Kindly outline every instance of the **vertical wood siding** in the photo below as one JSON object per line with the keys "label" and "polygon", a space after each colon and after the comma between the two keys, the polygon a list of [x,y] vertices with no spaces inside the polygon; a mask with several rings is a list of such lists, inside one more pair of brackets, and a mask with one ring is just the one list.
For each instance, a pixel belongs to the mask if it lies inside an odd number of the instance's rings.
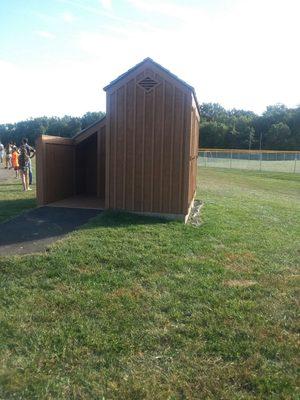
{"label": "vertical wood siding", "polygon": [[75,176],[74,172],[75,162],[75,148],[72,139],[61,138],[57,137],[44,136],[39,138],[37,142],[37,199],[39,205],[47,204],[74,195],[75,189]]}
{"label": "vertical wood siding", "polygon": [[[189,197],[188,193],[190,175],[189,166],[191,133],[190,135],[192,95],[189,91],[183,89],[153,70],[148,68],[107,93],[107,119],[106,208],[126,209],[133,211],[178,214],[187,213]],[[148,93],[136,83],[147,75],[160,83]]]}
{"label": "vertical wood siding", "polygon": [[104,199],[105,197],[105,171],[106,165],[105,161],[106,155],[106,131],[105,126],[102,126],[97,133],[98,136],[97,141],[97,145],[98,149],[97,154],[97,171],[98,171],[97,175],[98,179],[97,190],[97,196],[100,198]]}
{"label": "vertical wood siding", "polygon": [[189,172],[189,192],[188,199],[189,205],[192,200],[195,194],[196,189],[197,167],[198,150],[199,132],[199,121],[196,110],[195,108],[192,108],[191,117],[191,132],[190,149]]}

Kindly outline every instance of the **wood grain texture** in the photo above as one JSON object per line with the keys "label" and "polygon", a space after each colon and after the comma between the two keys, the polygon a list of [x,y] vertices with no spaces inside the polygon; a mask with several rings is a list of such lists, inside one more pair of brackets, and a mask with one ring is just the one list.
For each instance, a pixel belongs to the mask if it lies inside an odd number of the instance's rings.
{"label": "wood grain texture", "polygon": [[[194,164],[190,164],[191,148],[196,145],[195,136],[195,123],[191,121],[193,94],[181,85],[177,85],[174,79],[168,79],[166,74],[161,74],[156,70],[148,67],[143,70],[138,70],[133,76],[126,76],[123,82],[119,82],[114,89],[107,91],[107,101],[109,108],[107,115],[109,142],[106,153],[108,173],[109,181],[107,183],[109,196],[106,200],[107,207],[140,212],[183,214],[188,210],[191,199],[190,193],[195,189],[195,183]],[[147,76],[159,83],[150,90],[146,90],[137,83]]]}
{"label": "wood grain texture", "polygon": [[75,191],[75,147],[73,139],[50,136],[42,136],[36,141],[37,147],[37,194],[38,204],[42,205],[74,195]]}
{"label": "wood grain texture", "polygon": [[[176,215],[186,215],[195,194],[198,150],[199,114],[193,90],[165,70],[148,63],[138,68],[107,88],[106,97],[107,116],[71,139],[45,136],[37,141],[38,154],[37,159],[38,170],[37,175],[38,186],[37,193],[39,204],[59,200],[72,194],[78,185],[78,178],[74,172],[75,158],[79,148],[86,148],[90,142],[90,158],[83,158],[81,170],[90,171],[88,176],[83,175],[82,187],[86,187],[87,192],[96,193],[98,197],[105,198],[105,208],[120,209],[137,212]],[[138,83],[143,80],[143,84]]]}

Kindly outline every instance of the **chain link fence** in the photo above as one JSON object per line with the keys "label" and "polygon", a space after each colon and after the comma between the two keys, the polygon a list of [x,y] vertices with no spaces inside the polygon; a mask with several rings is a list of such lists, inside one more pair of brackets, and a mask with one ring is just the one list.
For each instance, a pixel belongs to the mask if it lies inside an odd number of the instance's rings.
{"label": "chain link fence", "polygon": [[245,169],[263,171],[283,172],[296,173],[300,173],[300,152],[285,151],[257,151],[253,150],[249,151],[245,150],[219,150],[213,149],[209,150],[199,150],[198,163],[199,166],[211,167],[228,168]]}

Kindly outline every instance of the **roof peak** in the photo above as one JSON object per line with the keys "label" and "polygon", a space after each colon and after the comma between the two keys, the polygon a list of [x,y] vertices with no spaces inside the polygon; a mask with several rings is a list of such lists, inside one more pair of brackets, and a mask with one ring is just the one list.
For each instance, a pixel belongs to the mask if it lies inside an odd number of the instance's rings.
{"label": "roof peak", "polygon": [[170,76],[172,78],[176,80],[186,87],[192,92],[196,102],[198,110],[199,112],[199,106],[194,88],[186,82],[158,63],[151,58],[150,57],[146,57],[146,58],[125,72],[112,81],[106,86],[104,87],[104,91],[105,91],[109,88],[117,83],[129,74],[133,72],[144,64],[144,63],[149,62],[155,66],[156,68],[160,69]]}
{"label": "roof peak", "polygon": [[122,74],[112,81],[106,86],[104,88],[105,91],[110,87],[115,84],[124,77],[138,68],[144,64],[144,63],[149,62],[151,63],[158,68],[162,70],[169,75],[174,79],[178,80],[180,82],[185,86],[192,90],[194,90],[194,88],[186,82],[161,65],[149,57],[147,57],[135,65],[124,73]]}

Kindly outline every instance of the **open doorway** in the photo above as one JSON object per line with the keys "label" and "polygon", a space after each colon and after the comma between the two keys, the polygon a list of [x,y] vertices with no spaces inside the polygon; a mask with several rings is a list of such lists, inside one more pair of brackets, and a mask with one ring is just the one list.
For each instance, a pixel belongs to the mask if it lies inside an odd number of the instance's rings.
{"label": "open doorway", "polygon": [[97,172],[98,168],[97,161],[97,134],[96,132],[85,140],[81,142],[76,145],[75,156],[75,191],[76,195],[97,196]]}
{"label": "open doorway", "polygon": [[[73,195],[52,203],[49,205],[56,207],[81,208],[104,209],[105,204],[104,195],[100,189],[104,185],[99,185],[100,179],[102,179],[104,175],[102,169],[105,161],[105,155],[100,152],[101,148],[98,142],[99,136],[97,131],[80,141],[74,145],[74,166],[73,170],[74,178]],[[103,161],[101,157],[104,157]]]}
{"label": "open doorway", "polygon": [[105,188],[106,184],[105,179],[106,175],[105,171],[106,161],[106,134],[105,117],[100,120],[78,133],[74,138],[66,138],[43,135],[37,140],[37,197],[39,206],[44,205],[63,207],[86,208],[105,209]]}

